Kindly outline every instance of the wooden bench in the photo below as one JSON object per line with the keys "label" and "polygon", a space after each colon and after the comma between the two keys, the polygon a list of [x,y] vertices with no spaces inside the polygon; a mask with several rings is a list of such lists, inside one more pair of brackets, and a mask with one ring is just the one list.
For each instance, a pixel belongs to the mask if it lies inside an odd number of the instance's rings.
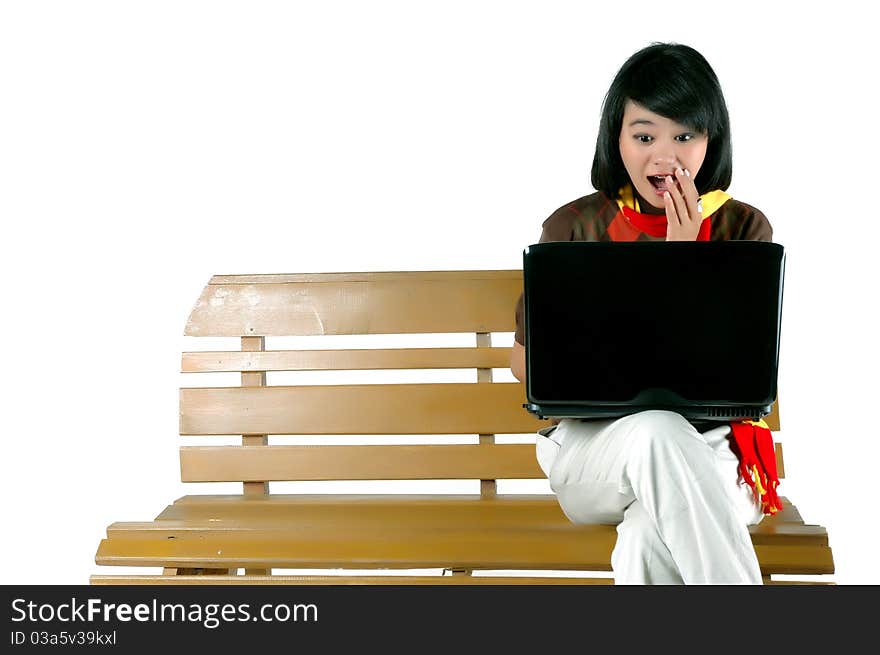
{"label": "wooden bench", "polygon": [[[183,496],[165,508],[153,521],[112,523],[97,550],[96,563],[101,566],[159,567],[153,575],[93,575],[92,584],[208,583],[397,584],[610,584],[610,556],[617,535],[614,525],[571,525],[548,490],[540,493],[498,493],[498,481],[544,478],[535,458],[533,433],[548,424],[525,412],[523,384],[493,381],[493,369],[509,369],[510,333],[493,347],[492,334],[514,331],[514,306],[522,287],[521,270],[218,276],[212,277],[190,315],[184,334],[195,337],[228,337],[235,347],[227,352],[183,352],[182,371],[187,374],[240,373],[240,384],[230,387],[185,387],[180,389],[180,435],[185,436],[241,435],[240,445],[196,445],[179,449],[182,482],[242,482],[241,494]],[[806,524],[787,498],[784,511],[751,530],[765,582],[774,574],[823,575],[835,571],[825,528]],[[388,492],[389,480],[460,480],[471,493],[312,493],[270,494],[270,483],[278,481],[368,481]],[[418,335],[472,335],[471,346],[326,349],[329,335]],[[341,376],[404,370],[453,369],[464,381],[337,383]],[[332,385],[324,378],[297,385],[267,384],[267,376],[336,376]],[[297,349],[267,348],[266,339],[297,336]],[[275,435],[299,435],[304,444],[279,444]],[[291,569],[298,575],[277,575],[277,569]],[[408,443],[386,443],[396,435]],[[769,421],[778,431],[778,412]]]}

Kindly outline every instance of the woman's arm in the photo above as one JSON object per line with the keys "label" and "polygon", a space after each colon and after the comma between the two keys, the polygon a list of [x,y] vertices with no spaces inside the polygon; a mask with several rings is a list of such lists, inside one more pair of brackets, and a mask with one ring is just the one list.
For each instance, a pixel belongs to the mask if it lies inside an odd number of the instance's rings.
{"label": "woman's arm", "polygon": [[521,382],[525,382],[525,347],[516,341],[514,341],[511,351],[510,364],[511,371],[515,378]]}

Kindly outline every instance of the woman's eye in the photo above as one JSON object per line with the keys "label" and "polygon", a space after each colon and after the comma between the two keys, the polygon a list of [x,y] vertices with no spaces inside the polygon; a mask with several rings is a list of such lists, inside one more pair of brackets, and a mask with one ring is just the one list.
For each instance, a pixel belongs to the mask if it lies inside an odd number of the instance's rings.
{"label": "woman's eye", "polygon": [[685,134],[681,134],[674,138],[680,142],[686,142],[692,140],[695,136],[691,133],[687,133]]}
{"label": "woman's eye", "polygon": [[650,143],[653,139],[654,138],[649,135],[642,134],[638,135],[635,135],[635,139],[640,142],[643,143]]}

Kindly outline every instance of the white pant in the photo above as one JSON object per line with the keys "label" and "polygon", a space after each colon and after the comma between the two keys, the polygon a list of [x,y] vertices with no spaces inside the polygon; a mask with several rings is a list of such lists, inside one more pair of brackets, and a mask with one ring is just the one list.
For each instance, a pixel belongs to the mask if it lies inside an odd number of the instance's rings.
{"label": "white pant", "polygon": [[665,411],[647,411],[617,419],[594,421],[563,420],[556,428],[543,429],[537,436],[537,456],[564,513],[572,522],[617,524],[618,539],[610,560],[617,584],[762,584],[761,574],[747,526],[758,522],[764,517],[749,485],[738,480],[738,461],[729,444],[730,427],[726,425],[700,433],[678,413]]}

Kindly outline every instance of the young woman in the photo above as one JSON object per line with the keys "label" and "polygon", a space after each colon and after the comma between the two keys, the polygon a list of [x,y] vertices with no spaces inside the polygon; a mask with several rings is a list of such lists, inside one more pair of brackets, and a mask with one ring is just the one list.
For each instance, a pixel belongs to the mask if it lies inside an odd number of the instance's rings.
{"label": "young woman", "polygon": [[[672,411],[649,411],[609,420],[564,420],[537,435],[537,457],[564,512],[575,523],[617,523],[618,539],[611,558],[617,584],[761,584],[762,578],[747,527],[781,507],[775,494],[775,464],[754,469],[756,480],[748,473],[756,463],[754,456],[744,463],[743,428],[769,439],[769,430],[749,424],[692,423]],[[591,178],[596,192],[558,208],[544,223],[540,241],[591,241],[772,239],[772,229],[763,213],[725,193],[731,181],[732,165],[728,112],[718,79],[705,58],[692,48],[677,44],[652,44],[629,57],[615,77],[604,101]],[[512,373],[521,381],[526,379],[522,297],[516,309],[517,328],[511,360]]]}

